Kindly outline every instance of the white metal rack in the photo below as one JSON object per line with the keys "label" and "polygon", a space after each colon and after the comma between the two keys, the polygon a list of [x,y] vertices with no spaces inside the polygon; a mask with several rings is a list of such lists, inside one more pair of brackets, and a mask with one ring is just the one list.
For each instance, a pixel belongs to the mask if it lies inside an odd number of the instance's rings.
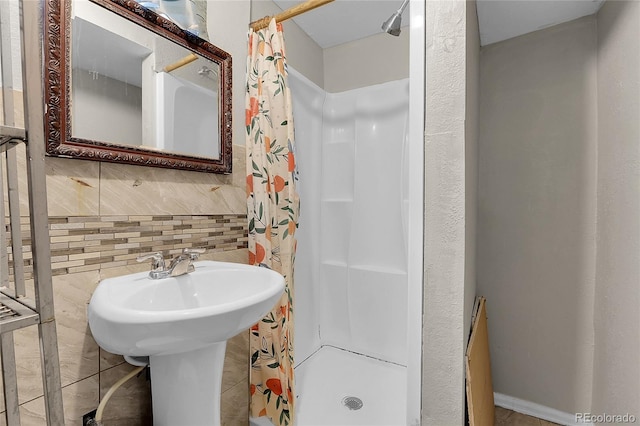
{"label": "white metal rack", "polygon": [[[12,43],[9,24],[10,2],[0,0],[0,56],[1,60],[4,125],[0,126],[0,151],[6,159],[6,171],[0,166],[0,187],[4,187],[2,180],[6,179],[11,247],[7,248],[7,228],[4,202],[0,199],[0,217],[4,221],[0,225],[0,352],[6,412],[5,417],[7,425],[20,426],[20,418],[13,331],[33,325],[38,325],[47,425],[64,425],[64,420],[56,326],[53,299],[50,242],[49,236],[46,188],[43,83],[42,42],[43,2],[31,0],[11,0],[18,2],[20,9],[20,27],[23,100],[24,108],[24,129],[15,127],[13,94]],[[35,300],[28,299],[26,291],[18,184],[18,160],[16,146],[25,144],[29,208],[29,219]],[[10,281],[9,272],[10,258],[13,271],[13,289]]]}

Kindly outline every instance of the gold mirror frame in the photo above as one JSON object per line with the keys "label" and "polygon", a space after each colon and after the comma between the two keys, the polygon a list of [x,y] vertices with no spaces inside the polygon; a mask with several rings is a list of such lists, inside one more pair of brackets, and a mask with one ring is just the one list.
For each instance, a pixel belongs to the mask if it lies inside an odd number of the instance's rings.
{"label": "gold mirror frame", "polygon": [[216,173],[231,173],[232,167],[232,64],[231,55],[210,43],[182,29],[174,23],[141,6],[133,0],[90,0],[93,2],[117,14],[218,64],[220,68],[219,79],[219,132],[220,148],[219,159],[211,159],[101,141],[78,138],[72,136],[70,107],[71,89],[70,85],[71,5],[72,0],[46,0],[44,11],[45,101],[47,108],[45,120],[46,153],[51,156],[110,162]]}

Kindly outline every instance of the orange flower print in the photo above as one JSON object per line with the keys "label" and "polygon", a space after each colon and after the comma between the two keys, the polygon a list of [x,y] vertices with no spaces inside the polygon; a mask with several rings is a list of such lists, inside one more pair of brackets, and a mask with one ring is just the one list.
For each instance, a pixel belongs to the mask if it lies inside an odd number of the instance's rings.
{"label": "orange flower print", "polygon": [[296,224],[294,221],[290,220],[288,224],[288,234],[292,236],[293,235],[294,235],[296,228]]}
{"label": "orange flower print", "polygon": [[267,379],[266,384],[267,388],[271,390],[274,394],[279,395],[283,394],[282,393],[282,385],[280,379],[276,378],[269,378],[271,379]]}
{"label": "orange flower print", "polygon": [[250,251],[249,250],[248,256],[249,254],[249,265],[255,265],[255,263],[256,257],[254,252]]}
{"label": "orange flower print", "polygon": [[248,198],[253,192],[253,177],[251,174],[246,176],[246,194]]}
{"label": "orange flower print", "polygon": [[290,151],[288,154],[288,170],[289,172],[293,172],[295,169],[295,160],[293,152]]}
{"label": "orange flower print", "polygon": [[254,395],[256,388],[257,387],[253,384],[251,384],[250,387],[250,395]]}
{"label": "orange flower print", "polygon": [[253,118],[254,117],[258,115],[259,109],[259,102],[257,98],[255,97],[251,97],[250,100],[249,105],[249,109],[246,110],[246,121],[245,125],[248,126],[250,125]]}
{"label": "orange flower print", "polygon": [[271,224],[268,224],[265,233],[265,237],[267,240],[268,241],[272,242],[272,228]]}
{"label": "orange flower print", "polygon": [[281,176],[277,175],[274,178],[274,187],[276,192],[280,192],[284,189],[285,185],[285,181]]}
{"label": "orange flower print", "polygon": [[265,136],[264,141],[265,146],[265,150],[267,154],[270,153],[270,149],[271,141],[269,137],[267,136]]}
{"label": "orange flower print", "polygon": [[256,247],[255,262],[254,264],[259,264],[263,262],[265,258],[266,253],[264,247],[258,243],[256,243]]}
{"label": "orange flower print", "polygon": [[257,322],[256,324],[254,324],[251,328],[252,331],[258,331],[258,328],[259,326]]}
{"label": "orange flower print", "polygon": [[285,75],[284,66],[284,62],[283,60],[280,60],[276,61],[276,66],[277,64],[278,71],[280,75]]}
{"label": "orange flower print", "polygon": [[282,315],[285,316],[287,312],[287,306],[283,306],[285,305],[281,306],[280,305],[280,310]]}
{"label": "orange flower print", "polygon": [[266,416],[266,408],[263,408],[259,413],[258,417],[259,415],[259,417]]}
{"label": "orange flower print", "polygon": [[251,97],[250,100],[250,107],[252,114],[252,116],[256,116],[258,114],[259,110],[259,103],[257,98],[255,97]]}
{"label": "orange flower print", "polygon": [[292,394],[290,386],[289,388],[288,386],[287,391],[288,401],[293,401],[293,397]]}

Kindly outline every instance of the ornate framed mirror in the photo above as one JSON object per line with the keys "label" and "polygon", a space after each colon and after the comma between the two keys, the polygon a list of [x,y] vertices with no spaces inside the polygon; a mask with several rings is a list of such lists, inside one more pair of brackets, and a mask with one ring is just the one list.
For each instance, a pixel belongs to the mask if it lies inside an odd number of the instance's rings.
{"label": "ornate framed mirror", "polygon": [[217,173],[230,173],[232,160],[232,63],[230,54],[188,31],[183,30],[175,23],[132,0],[45,0],[45,102],[47,106],[45,121],[47,155],[64,157]]}

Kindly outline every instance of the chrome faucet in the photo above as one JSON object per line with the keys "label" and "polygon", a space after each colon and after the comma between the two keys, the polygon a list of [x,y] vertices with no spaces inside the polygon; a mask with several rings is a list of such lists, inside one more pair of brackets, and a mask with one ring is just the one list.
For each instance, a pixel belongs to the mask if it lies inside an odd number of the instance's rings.
{"label": "chrome faucet", "polygon": [[172,259],[167,268],[163,255],[159,252],[150,253],[138,256],[136,259],[139,263],[148,260],[152,259],[152,268],[148,276],[152,279],[160,279],[170,277],[174,277],[186,274],[194,271],[195,269],[192,262],[196,260],[203,253],[207,250],[203,248],[184,248],[181,254]]}

